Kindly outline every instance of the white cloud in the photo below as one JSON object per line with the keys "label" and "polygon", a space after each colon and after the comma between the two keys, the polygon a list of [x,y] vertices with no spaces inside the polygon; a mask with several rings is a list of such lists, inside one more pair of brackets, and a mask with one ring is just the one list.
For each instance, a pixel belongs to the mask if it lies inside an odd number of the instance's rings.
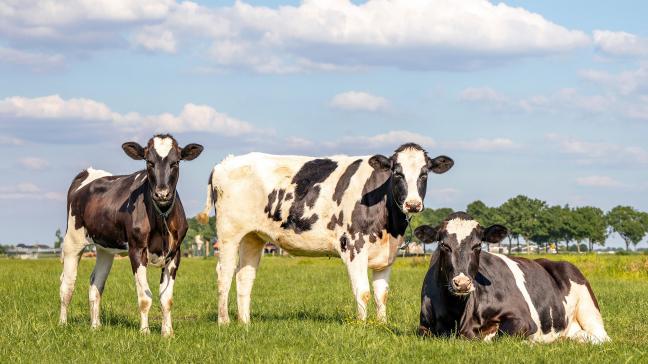
{"label": "white cloud", "polygon": [[595,30],[593,34],[594,43],[598,51],[610,56],[648,56],[648,38],[643,38],[627,32],[602,30]]}
{"label": "white cloud", "polygon": [[0,200],[46,200],[65,201],[65,194],[58,192],[44,191],[32,182],[25,182],[12,186],[0,186]]}
{"label": "white cloud", "polygon": [[186,104],[178,115],[167,113],[156,115],[141,115],[135,111],[123,114],[112,111],[106,104],[94,100],[83,98],[74,98],[65,100],[58,95],[52,95],[39,98],[11,97],[0,100],[0,115],[18,118],[38,119],[77,120],[100,122],[104,122],[126,131],[148,130],[158,132],[206,132],[233,136],[252,133],[260,131],[249,123],[233,118],[206,105]]}
{"label": "white cloud", "polygon": [[578,185],[590,187],[600,187],[609,188],[618,187],[622,187],[625,185],[617,180],[611,177],[607,176],[593,175],[594,176],[589,176],[577,178],[576,181]]}
{"label": "white cloud", "polygon": [[336,95],[331,99],[330,104],[331,107],[336,109],[354,111],[366,111],[371,112],[384,111],[389,109],[389,102],[385,98],[360,91],[347,91]]}
{"label": "white cloud", "polygon": [[11,145],[15,146],[22,145],[24,144],[24,140],[15,137],[4,135],[0,135],[0,145]]}
{"label": "white cloud", "polygon": [[606,71],[594,70],[590,69],[581,71],[581,77],[589,81],[613,88],[619,93],[623,95],[640,94],[648,94],[648,64],[641,64],[637,69],[616,73],[611,73]]}
{"label": "white cloud", "polygon": [[560,151],[566,154],[572,155],[577,157],[579,162],[586,164],[598,164],[602,163],[611,164],[648,164],[648,150],[639,146],[633,146],[621,145],[604,142],[595,142],[585,141],[557,134],[546,134],[545,139],[557,145]]}
{"label": "white cloud", "polygon": [[23,157],[18,160],[18,163],[22,166],[29,169],[34,170],[41,170],[46,168],[49,164],[46,160],[41,158],[35,157]]}
{"label": "white cloud", "polygon": [[148,27],[150,28],[145,28],[134,36],[133,43],[137,46],[149,51],[158,51],[166,53],[176,53],[176,40],[173,33],[167,30],[161,30],[154,27]]}
{"label": "white cloud", "polygon": [[62,67],[64,64],[64,56],[57,54],[48,54],[37,52],[32,52],[9,48],[4,47],[0,47],[0,63],[6,63],[28,67],[36,71],[41,71],[47,69]]}
{"label": "white cloud", "polygon": [[499,103],[508,102],[508,98],[504,95],[489,87],[470,87],[461,91],[460,95],[460,99],[464,101],[469,101],[492,102]]}
{"label": "white cloud", "polygon": [[372,150],[379,150],[387,148],[395,148],[402,144],[411,142],[419,144],[424,148],[430,148],[436,146],[436,142],[431,138],[420,134],[402,130],[397,130],[371,136],[347,136],[343,137],[339,140],[331,142],[324,142],[323,145],[328,148],[336,150],[340,148],[348,148]]}
{"label": "white cloud", "polygon": [[[189,1],[157,0],[128,1],[124,0],[89,1],[85,0],[34,0],[27,2],[12,2],[0,5],[0,35],[25,49],[41,45],[56,49],[84,51],[108,47],[126,47],[129,40],[142,49],[172,53],[183,47],[194,47],[223,67],[242,67],[268,73],[286,73],[307,70],[342,70],[360,67],[385,66],[412,69],[472,69],[504,63],[516,58],[541,56],[565,52],[590,44],[589,36],[580,31],[567,29],[523,8],[491,3],[486,0],[370,0],[357,5],[349,0],[306,0],[297,6],[285,5],[274,8],[252,5],[239,1],[227,7],[203,6]],[[205,43],[212,43],[208,55],[204,53]]]}

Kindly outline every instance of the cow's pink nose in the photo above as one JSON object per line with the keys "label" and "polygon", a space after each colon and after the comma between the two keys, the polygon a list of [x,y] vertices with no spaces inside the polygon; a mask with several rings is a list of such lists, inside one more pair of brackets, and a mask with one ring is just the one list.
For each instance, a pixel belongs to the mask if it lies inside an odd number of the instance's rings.
{"label": "cow's pink nose", "polygon": [[422,203],[418,201],[407,201],[405,204],[405,209],[409,212],[420,212],[422,208]]}
{"label": "cow's pink nose", "polygon": [[469,277],[465,276],[464,274],[460,274],[452,279],[452,282],[455,289],[456,290],[460,292],[466,292],[470,290],[472,285],[472,283]]}

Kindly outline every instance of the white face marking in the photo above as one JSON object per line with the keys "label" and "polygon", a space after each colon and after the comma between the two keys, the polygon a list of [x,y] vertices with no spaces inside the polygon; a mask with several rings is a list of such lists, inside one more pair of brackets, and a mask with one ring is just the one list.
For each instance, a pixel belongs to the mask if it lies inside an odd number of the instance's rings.
{"label": "white face marking", "polygon": [[173,145],[173,139],[168,137],[161,138],[159,137],[155,137],[153,142],[154,148],[157,153],[161,158],[166,158],[169,153]]}
{"label": "white face marking", "polygon": [[404,203],[423,203],[420,195],[419,195],[417,182],[422,169],[427,164],[424,152],[413,148],[408,148],[403,151],[398,153],[396,160],[401,166],[404,177],[407,184],[407,196]]}
{"label": "white face marking", "polygon": [[88,176],[76,190],[75,192],[79,190],[91,182],[99,178],[101,178],[107,176],[111,176],[112,174],[106,171],[94,169],[91,167],[86,170],[88,172]]}
{"label": "white face marking", "polygon": [[447,222],[446,228],[447,234],[455,234],[457,239],[457,243],[461,244],[463,240],[471,234],[474,229],[478,226],[478,222],[475,220],[466,220],[458,218],[455,218]]}

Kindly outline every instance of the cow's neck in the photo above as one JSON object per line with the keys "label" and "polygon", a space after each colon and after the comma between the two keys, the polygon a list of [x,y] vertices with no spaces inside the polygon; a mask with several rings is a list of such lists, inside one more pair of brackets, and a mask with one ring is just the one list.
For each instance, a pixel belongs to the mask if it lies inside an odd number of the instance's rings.
{"label": "cow's neck", "polygon": [[443,306],[448,309],[443,314],[447,316],[446,318],[455,321],[459,322],[464,314],[469,297],[459,297],[452,294],[448,289],[451,283],[450,278],[446,271],[443,268],[443,261],[437,247],[437,251],[433,254],[436,256],[436,264],[434,267],[436,284]]}
{"label": "cow's neck", "polygon": [[405,234],[408,224],[408,218],[398,205],[394,196],[392,183],[394,178],[390,176],[387,182],[386,196],[387,200],[387,208],[385,212],[387,215],[387,224],[386,228],[393,237],[398,237],[403,238]]}

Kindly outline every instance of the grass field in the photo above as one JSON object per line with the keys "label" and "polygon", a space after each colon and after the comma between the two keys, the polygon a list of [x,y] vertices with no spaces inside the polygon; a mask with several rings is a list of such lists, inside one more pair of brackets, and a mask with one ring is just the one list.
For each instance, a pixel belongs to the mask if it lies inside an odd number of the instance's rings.
{"label": "grass field", "polygon": [[[175,337],[168,339],[161,339],[159,302],[155,301],[151,314],[152,335],[145,336],[138,333],[139,318],[134,284],[127,259],[116,261],[102,301],[102,328],[94,333],[89,327],[88,280],[94,263],[92,259],[83,259],[70,312],[70,324],[66,327],[57,326],[59,306],[58,291],[61,266],[58,260],[23,261],[0,259],[0,363],[34,362],[280,362],[423,362],[540,362],[599,363],[648,362],[648,256],[590,256],[567,257],[581,268],[590,280],[599,299],[607,329],[614,342],[600,346],[591,346],[565,341],[552,344],[531,344],[519,339],[507,338],[491,343],[474,342],[457,339],[422,339],[414,335],[418,323],[420,287],[427,265],[422,259],[399,259],[393,272],[388,309],[389,324],[383,325],[374,322],[362,323],[354,321],[355,309],[346,272],[340,260],[331,259],[263,257],[253,294],[251,325],[247,328],[236,323],[220,328],[216,322],[215,260],[184,259],[177,277],[174,312]],[[159,279],[159,269],[151,269],[148,279],[156,295]],[[235,295],[232,291],[230,312],[235,319]]]}

